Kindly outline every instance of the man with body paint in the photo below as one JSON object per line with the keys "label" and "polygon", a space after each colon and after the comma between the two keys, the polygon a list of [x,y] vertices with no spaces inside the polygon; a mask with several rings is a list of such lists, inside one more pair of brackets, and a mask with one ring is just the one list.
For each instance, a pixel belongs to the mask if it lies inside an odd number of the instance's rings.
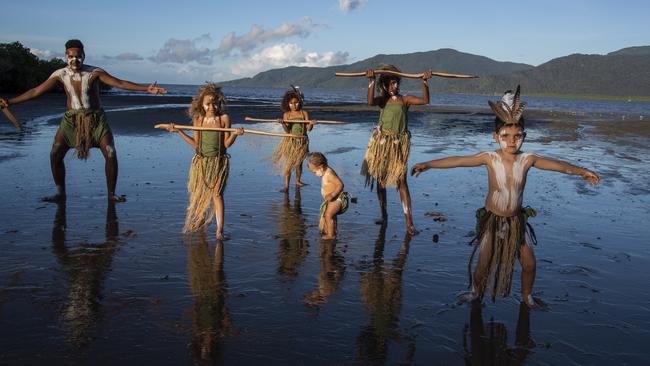
{"label": "man with body paint", "polygon": [[[498,295],[505,297],[510,293],[515,257],[519,258],[522,267],[521,280],[522,301],[529,306],[535,306],[535,301],[531,295],[535,276],[536,266],[534,253],[531,245],[535,240],[534,236],[527,228],[527,218],[536,214],[531,207],[522,208],[522,203],[527,174],[531,167],[580,176],[591,184],[598,184],[601,178],[590,170],[572,165],[566,162],[553,160],[520,150],[526,136],[522,115],[525,104],[520,102],[520,90],[519,85],[514,94],[510,91],[505,94],[501,102],[488,102],[496,115],[493,137],[501,148],[493,152],[484,152],[471,156],[454,156],[415,164],[411,170],[411,175],[419,176],[422,172],[432,168],[445,168],[486,166],[488,174],[488,193],[484,207],[476,211],[477,227],[476,238],[479,254],[478,262],[473,275],[472,290],[465,300],[481,299],[487,290],[491,290],[492,301]],[[470,265],[473,258],[474,252],[470,258]]]}
{"label": "man with body paint", "polygon": [[85,54],[83,45],[81,41],[74,39],[66,42],[65,49],[68,66],[55,71],[48,79],[38,86],[14,98],[6,100],[0,98],[0,107],[5,108],[11,105],[21,103],[37,97],[51,89],[58,83],[62,84],[67,96],[67,108],[55,137],[50,156],[52,173],[57,191],[55,195],[42,198],[48,202],[62,202],[66,199],[64,157],[70,148],[76,148],[78,158],[87,159],[90,148],[95,147],[100,149],[105,159],[105,173],[109,201],[122,202],[126,199],[115,193],[118,171],[118,164],[113,135],[107,122],[106,115],[101,106],[99,95],[99,87],[100,81],[110,86],[122,89],[136,91],[144,91],[154,94],[165,94],[166,90],[153,84],[146,86],[137,84],[116,78],[100,68],[84,64]]}

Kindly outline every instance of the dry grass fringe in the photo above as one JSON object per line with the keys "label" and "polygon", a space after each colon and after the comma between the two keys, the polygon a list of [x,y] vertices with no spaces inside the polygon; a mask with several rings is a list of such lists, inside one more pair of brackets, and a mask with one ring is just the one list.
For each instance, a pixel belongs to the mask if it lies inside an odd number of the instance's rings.
{"label": "dry grass fringe", "polygon": [[[517,215],[512,217],[501,217],[490,212],[482,219],[479,225],[481,230],[477,235],[480,241],[480,250],[487,250],[491,252],[490,258],[483,259],[490,262],[482,277],[481,282],[477,284],[476,290],[481,299],[486,292],[490,293],[493,302],[497,296],[505,297],[509,295],[511,290],[515,259],[520,256],[520,252],[521,246],[525,243],[526,223],[526,217],[523,211]],[[479,261],[482,260],[479,255]]]}
{"label": "dry grass fringe", "polygon": [[215,215],[216,208],[213,204],[213,197],[221,196],[226,186],[229,170],[229,158],[227,154],[212,157],[208,157],[195,154],[192,160],[188,181],[189,203],[187,210],[183,233],[193,232],[201,229],[206,225],[210,224]]}
{"label": "dry grass fringe", "polygon": [[365,176],[366,180],[365,185],[373,188],[375,182],[383,187],[397,186],[399,182],[403,181],[406,177],[407,168],[410,151],[410,133],[406,132],[398,135],[387,132],[384,130],[375,130],[371,136],[361,169],[361,174]]}
{"label": "dry grass fringe", "polygon": [[272,155],[272,160],[276,169],[281,170],[283,175],[289,175],[291,171],[301,164],[309,152],[309,148],[308,137],[298,139],[300,138],[283,137]]}
{"label": "dry grass fringe", "polygon": [[93,133],[97,123],[96,114],[91,112],[81,112],[74,115],[74,120],[76,128],[76,153],[78,158],[83,160],[87,159],[89,155],[89,151],[93,144]]}

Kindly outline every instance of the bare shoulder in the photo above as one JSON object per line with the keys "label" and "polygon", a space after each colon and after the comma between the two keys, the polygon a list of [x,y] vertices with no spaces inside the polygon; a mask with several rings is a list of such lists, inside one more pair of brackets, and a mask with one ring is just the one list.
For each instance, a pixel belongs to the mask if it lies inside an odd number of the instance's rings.
{"label": "bare shoulder", "polygon": [[476,154],[472,156],[474,158],[480,161],[484,164],[486,164],[495,159],[499,157],[496,151],[484,151]]}
{"label": "bare shoulder", "polygon": [[530,152],[522,152],[520,158],[523,161],[532,165],[534,165],[537,161],[542,160],[544,160],[544,158],[534,153]]}
{"label": "bare shoulder", "polygon": [[228,114],[222,114],[220,117],[220,119],[224,127],[229,128],[231,123],[230,118]]}
{"label": "bare shoulder", "polygon": [[53,72],[50,76],[49,78],[55,78],[59,79],[63,76],[66,71],[67,68],[65,67],[58,69]]}
{"label": "bare shoulder", "polygon": [[90,65],[84,65],[84,70],[82,71],[90,73],[94,76],[107,75],[109,74],[104,70],[104,69]]}

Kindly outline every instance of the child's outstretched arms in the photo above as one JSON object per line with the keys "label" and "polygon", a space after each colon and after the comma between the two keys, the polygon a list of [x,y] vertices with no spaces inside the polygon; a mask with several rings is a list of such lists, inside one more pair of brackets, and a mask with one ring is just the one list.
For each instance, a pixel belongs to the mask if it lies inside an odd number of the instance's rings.
{"label": "child's outstretched arms", "polygon": [[535,155],[535,159],[533,163],[533,166],[539,169],[561,172],[561,173],[573,175],[579,175],[588,182],[593,185],[599,184],[600,180],[600,176],[596,173],[584,168],[576,166],[564,161],[554,160]]}
{"label": "child's outstretched arms", "polygon": [[462,167],[475,167],[483,165],[487,162],[485,161],[486,153],[480,153],[472,156],[455,156],[432,160],[425,162],[414,164],[410,172],[411,176],[415,175],[417,177],[423,172],[433,168],[440,169]]}

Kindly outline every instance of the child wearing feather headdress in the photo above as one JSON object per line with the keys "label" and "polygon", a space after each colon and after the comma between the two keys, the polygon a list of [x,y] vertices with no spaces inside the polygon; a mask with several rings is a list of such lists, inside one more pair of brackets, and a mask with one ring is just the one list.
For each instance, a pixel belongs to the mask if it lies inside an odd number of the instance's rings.
{"label": "child wearing feather headdress", "polygon": [[309,117],[308,113],[302,109],[304,104],[304,96],[298,87],[291,85],[291,89],[284,93],[281,108],[284,113],[282,119],[278,120],[286,133],[305,136],[304,138],[283,137],[274,152],[272,158],[273,162],[276,167],[282,165],[282,173],[284,177],[284,184],[280,192],[287,192],[289,187],[290,179],[292,170],[295,170],[296,180],[295,187],[301,187],[306,184],[301,181],[302,171],[302,163],[309,152],[309,142],[307,136],[307,132],[313,129],[313,123],[295,122],[286,122],[287,120],[308,121]]}
{"label": "child wearing feather headdress", "polygon": [[[535,211],[529,207],[522,207],[523,195],[528,171],[532,167],[580,176],[591,184],[598,184],[601,178],[592,171],[561,161],[553,160],[520,150],[526,136],[522,115],[525,105],[520,100],[520,90],[519,85],[513,95],[511,91],[507,92],[501,101],[488,103],[496,116],[493,137],[500,147],[497,151],[483,152],[470,156],[454,156],[415,164],[411,170],[411,175],[419,176],[422,172],[432,168],[445,168],[486,166],[488,174],[488,194],[485,201],[485,207],[477,210],[476,244],[468,265],[472,292],[467,296],[467,300],[481,299],[488,290],[494,302],[497,295],[505,297],[510,293],[515,257],[519,258],[522,267],[521,276],[521,289],[522,301],[531,307],[535,305],[532,292],[536,269],[535,256],[531,245],[535,242],[534,233],[527,224],[528,217],[535,216]],[[472,279],[471,271],[472,259],[478,247],[479,257]]]}

